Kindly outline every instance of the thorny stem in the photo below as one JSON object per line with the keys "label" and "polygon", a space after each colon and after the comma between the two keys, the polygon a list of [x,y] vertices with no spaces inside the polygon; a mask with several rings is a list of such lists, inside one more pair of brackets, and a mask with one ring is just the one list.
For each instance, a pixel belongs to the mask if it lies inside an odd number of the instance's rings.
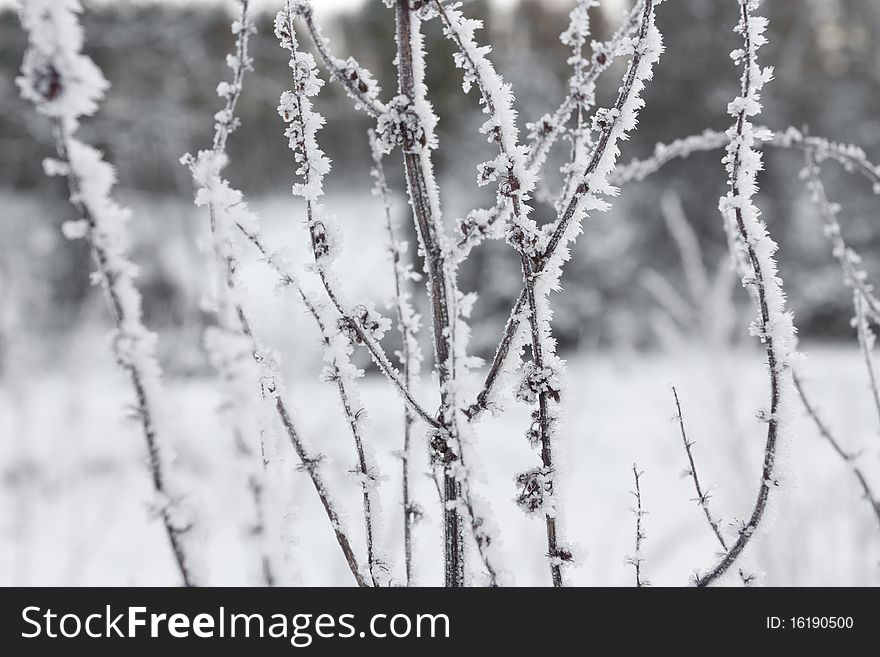
{"label": "thorny stem", "polygon": [[[275,408],[284,429],[304,469],[308,474],[319,497],[350,570],[358,586],[364,587],[368,585],[361,572],[349,539],[343,530],[338,513],[318,468],[323,459],[322,455],[313,455],[304,444],[281,395],[280,377],[275,373],[276,381],[269,383],[269,390],[264,390],[264,394],[275,395]],[[237,303],[235,307],[242,334],[250,341],[255,361],[262,364],[266,357],[262,346],[255,336],[243,307]],[[326,335],[316,309],[297,285],[303,300],[312,315],[318,322],[325,340]]]}
{"label": "thorny stem", "polygon": [[866,314],[865,303],[857,289],[854,293],[855,324],[857,329],[858,339],[868,375],[870,389],[875,409],[880,417],[880,394],[872,351],[873,347],[874,337],[868,324]]}
{"label": "thorny stem", "polygon": [[313,456],[306,449],[287,409],[280,396],[276,396],[275,405],[283,426],[302,464],[303,469],[308,473],[317,492],[336,536],[337,541],[342,550],[349,568],[359,587],[367,587],[368,584],[361,573],[357,560],[348,537],[343,530],[338,513],[330,498],[324,481],[317,468],[324,456]]}
{"label": "thorny stem", "polygon": [[[713,533],[724,552],[728,552],[728,545],[720,529],[719,521],[712,515],[709,503],[711,495],[703,489],[699,479],[692,448],[694,443],[688,439],[681,406],[676,387],[672,386],[672,390],[676,407],[676,418],[690,467],[685,472],[693,481],[696,493],[694,500],[699,504]],[[754,580],[754,575],[746,574],[741,568],[738,573],[745,587],[751,585]]]}
{"label": "thorny stem", "polygon": [[[421,358],[416,335],[417,325],[407,298],[408,283],[404,276],[403,252],[392,217],[391,205],[382,154],[376,142],[375,132],[371,129],[368,134],[374,164],[373,171],[376,181],[375,189],[381,198],[385,215],[385,225],[388,238],[393,272],[395,307],[401,342],[400,360],[403,372],[403,382],[407,389],[411,389],[414,374]],[[411,499],[410,476],[411,438],[413,424],[415,419],[410,408],[404,403],[404,425],[403,448],[401,454],[402,484],[402,501],[404,521],[404,546],[406,585],[411,586],[414,582],[412,544],[413,525],[419,520],[420,514],[418,505]]]}
{"label": "thorny stem", "polygon": [[[444,512],[445,578],[446,586],[459,587],[464,585],[464,560],[460,505],[462,486],[455,470],[459,465],[453,462],[461,458],[460,447],[454,444],[457,434],[453,396],[454,370],[450,343],[454,328],[450,308],[446,256],[441,241],[439,218],[433,215],[427,180],[434,181],[424,159],[431,156],[419,152],[419,145],[413,143],[404,126],[403,156],[408,189],[417,230],[425,256],[434,340],[435,362],[441,385],[441,420],[452,441],[444,435],[439,438],[444,444],[439,447],[449,461],[444,468]],[[412,11],[410,0],[397,0],[396,7],[397,64],[399,93],[413,102],[417,101],[414,65]]]}
{"label": "thorny stem", "polygon": [[[710,571],[696,578],[696,585],[702,587],[707,586],[725,573],[734,563],[750,541],[761,522],[766,508],[771,486],[776,486],[775,470],[782,382],[780,369],[784,364],[778,362],[776,338],[771,328],[771,320],[767,297],[767,283],[752,237],[744,221],[742,207],[738,204],[734,209],[735,227],[742,244],[745,248],[751,266],[759,311],[761,338],[765,345],[770,382],[770,409],[766,419],[768,426],[759,491],[749,520],[740,528],[737,539]],[[741,0],[741,26],[744,43],[742,90],[742,97],[746,98],[752,88],[751,74],[755,56],[755,47],[752,41],[749,26],[751,16],[749,0]],[[737,140],[730,178],[730,189],[734,196],[741,196],[742,143],[747,121],[746,107],[737,112],[735,135]]]}
{"label": "thorny stem", "polygon": [[646,586],[647,582],[642,578],[641,567],[644,560],[642,556],[642,543],[646,537],[642,527],[642,519],[646,512],[643,511],[640,487],[640,478],[644,473],[639,471],[634,462],[632,469],[635,485],[635,489],[630,493],[635,497],[636,503],[636,508],[632,510],[636,518],[635,535],[635,551],[633,556],[627,560],[634,567],[636,587],[640,588]]}
{"label": "thorny stem", "polygon": [[[117,358],[120,367],[127,372],[135,395],[137,414],[147,446],[153,490],[161,501],[158,510],[183,584],[188,587],[197,586],[190,564],[190,559],[182,537],[191,527],[180,527],[173,518],[169,506],[172,501],[166,482],[166,476],[160,456],[153,407],[156,401],[150,398],[143,374],[137,365],[129,360]],[[52,124],[58,157],[68,165],[67,178],[70,200],[80,220],[85,221],[89,230],[88,234],[92,255],[100,273],[103,286],[117,330],[121,332],[125,324],[132,320],[126,316],[125,308],[116,286],[116,274],[109,264],[109,256],[105,247],[96,236],[98,228],[91,210],[82,199],[80,175],[73,167],[69,155],[69,144],[72,137],[61,119],[53,119]]]}
{"label": "thorny stem", "polygon": [[326,40],[314,20],[311,6],[308,4],[301,7],[298,14],[302,19],[319,55],[333,78],[340,83],[359,108],[363,109],[370,117],[376,119],[384,112],[385,108],[381,102],[371,97],[359,87],[358,80],[345,75],[343,69],[339,66],[339,62],[330,51]]}
{"label": "thorny stem", "polygon": [[692,451],[693,443],[687,437],[683,416],[679,398],[676,388],[673,385],[672,390],[676,407],[676,419],[679,425],[680,432],[689,463],[689,467],[687,473],[693,481],[697,496],[695,500],[701,507],[710,526],[722,549],[726,552],[728,548],[727,544],[720,530],[718,522],[712,515],[709,505],[710,494],[704,491],[700,483]]}
{"label": "thorny stem", "polygon": [[880,525],[880,499],[874,493],[864,473],[857,463],[857,454],[846,452],[833,435],[827,425],[819,415],[817,410],[808,399],[798,373],[793,373],[793,380],[795,388],[807,413],[815,425],[821,436],[827,441],[838,456],[848,465],[862,490],[864,499],[869,503]]}

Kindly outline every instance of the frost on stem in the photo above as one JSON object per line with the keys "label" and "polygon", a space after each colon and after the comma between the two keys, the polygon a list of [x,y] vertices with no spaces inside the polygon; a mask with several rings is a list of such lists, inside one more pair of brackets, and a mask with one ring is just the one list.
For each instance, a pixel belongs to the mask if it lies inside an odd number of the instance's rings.
{"label": "frost on stem", "polygon": [[[245,72],[251,67],[247,51],[247,38],[252,30],[245,15],[233,23],[233,32],[237,34],[236,54],[226,60],[233,70],[233,83],[219,84],[217,93],[226,100],[225,107],[215,119],[214,150],[200,152],[197,156],[186,155],[180,161],[191,170],[197,188],[196,205],[208,207],[216,257],[220,264],[220,287],[223,291],[218,301],[218,331],[208,336],[212,359],[222,364],[234,356],[229,350],[233,347],[247,350],[256,366],[256,373],[221,372],[225,376],[250,377],[260,396],[273,407],[317,493],[351,572],[359,586],[365,586],[366,582],[360,570],[337,506],[327,488],[322,471],[322,457],[312,452],[299,433],[293,414],[283,399],[284,385],[280,372],[278,357],[266,348],[254,334],[244,305],[245,295],[238,276],[240,262],[233,234],[239,230],[269,262],[280,263],[281,257],[268,251],[263,241],[257,216],[249,210],[241,192],[231,187],[221,174],[228,160],[225,150],[226,141],[237,123],[234,112]],[[255,476],[250,481],[250,488],[257,510],[258,521],[266,516],[259,511],[265,504],[265,480]],[[294,276],[288,272],[285,282],[295,288],[326,338],[317,309],[312,305]],[[274,579],[268,567],[270,554],[267,549],[264,553],[264,580]]]}
{"label": "frost on stem", "polygon": [[825,235],[832,247],[832,254],[841,268],[844,284],[852,290],[854,315],[852,319],[852,325],[856,330],[859,344],[865,361],[872,397],[876,411],[880,418],[880,390],[878,390],[876,370],[873,357],[873,350],[875,339],[871,324],[880,322],[880,303],[862,265],[861,255],[849,246],[844,239],[838,217],[841,209],[839,204],[830,202],[821,181],[819,168],[811,151],[805,151],[806,166],[802,174],[813,201],[817,206],[823,219]]}
{"label": "frost on stem", "polygon": [[232,81],[219,83],[217,91],[225,105],[215,116],[213,150],[199,152],[197,156],[185,155],[180,161],[190,169],[197,189],[195,204],[208,208],[215,264],[214,307],[217,324],[205,330],[204,342],[210,361],[218,374],[224,389],[224,401],[220,410],[228,420],[234,440],[235,452],[247,481],[247,489],[251,496],[253,517],[247,520],[245,535],[253,544],[260,561],[261,582],[272,587],[278,578],[276,560],[268,534],[268,525],[272,500],[272,487],[265,468],[265,452],[262,436],[263,421],[259,399],[260,365],[252,357],[258,353],[244,307],[245,291],[239,276],[240,260],[234,237],[237,223],[254,224],[256,220],[249,212],[240,192],[232,188],[221,174],[227,163],[226,144],[230,135],[238,126],[235,108],[242,91],[244,77],[253,65],[248,52],[249,38],[256,30],[250,18],[248,0],[239,2],[239,13],[232,26],[232,31],[236,36],[235,51],[226,58],[232,73]]}
{"label": "frost on stem", "polygon": [[16,81],[23,97],[32,102],[40,113],[50,118],[54,130],[58,159],[48,161],[44,167],[47,174],[66,177],[72,204],[79,218],[65,225],[64,234],[71,239],[84,238],[88,240],[97,269],[97,277],[105,291],[115,325],[113,348],[119,366],[128,375],[134,394],[138,420],[147,445],[156,512],[161,519],[183,582],[188,587],[199,583],[192,546],[186,537],[194,522],[174,485],[170,465],[161,444],[166,433],[161,411],[163,393],[160,368],[155,353],[157,337],[142,324],[142,298],[134,283],[137,269],[126,254],[126,226],[131,213],[111,199],[116,172],[103,158],[102,153],[78,140],[75,135],[81,118],[95,113],[109,85],[99,68],[82,52],[83,34],[78,15],[82,10],[78,0],[32,0],[21,5],[20,18],[29,40],[20,74]]}
{"label": "frost on stem", "polygon": [[323,63],[327,68],[332,78],[340,83],[355,103],[355,108],[364,111],[373,118],[378,118],[386,109],[380,98],[381,89],[368,70],[360,66],[354,58],[341,59],[334,56],[330,50],[328,41],[321,32],[319,27],[314,21],[311,2],[307,0],[298,0],[290,5],[291,16],[301,18]]}
{"label": "frost on stem", "polygon": [[294,26],[295,13],[308,3],[289,2],[276,16],[275,31],[282,47],[289,52],[294,89],[283,92],[278,111],[288,127],[285,132],[298,167],[295,173],[303,179],[294,185],[292,194],[305,198],[307,221],[316,271],[335,311],[339,313],[334,332],[330,330],[329,319],[322,322],[325,339],[325,378],[334,381],[338,388],[343,411],[349,425],[354,442],[357,462],[354,471],[361,485],[364,522],[366,534],[369,576],[375,586],[384,586],[390,582],[389,558],[380,547],[380,501],[377,490],[381,475],[370,446],[363,441],[363,427],[366,415],[355,380],[364,374],[350,362],[355,344],[378,345],[391,325],[390,320],[381,316],[370,302],[349,308],[343,298],[331,266],[339,251],[339,239],[330,217],[317,201],[323,194],[323,177],[330,171],[330,162],[318,145],[316,135],[324,124],[324,118],[314,110],[312,100],[319,92],[324,83],[318,76],[314,57],[300,50]]}
{"label": "frost on stem", "polygon": [[728,571],[755,534],[765,513],[771,489],[779,485],[780,477],[777,465],[781,441],[785,440],[788,430],[789,408],[793,394],[791,367],[796,341],[792,316],[785,308],[785,297],[774,257],[777,246],[770,236],[753,200],[758,188],[757,175],[763,165],[755,143],[770,138],[766,131],[757,132],[750,119],[761,111],[760,97],[762,86],[772,78],[772,68],[759,68],[756,55],[758,48],[766,42],[764,34],[768,21],[751,13],[757,8],[758,0],[740,0],[741,16],[736,30],[744,39],[744,47],[731,53],[734,61],[743,65],[741,93],[727,108],[735,123],[728,131],[730,142],[723,160],[729,176],[729,191],[718,203],[725,222],[731,253],[743,276],[743,284],[754,300],[758,313],[750,331],[760,339],[766,350],[770,384],[770,406],[763,414],[768,426],[759,491],[750,517],[741,527],[737,539],[715,565],[705,573],[696,577],[697,586],[707,586]]}
{"label": "frost on stem", "polygon": [[[374,131],[370,130],[368,134],[373,164],[371,175],[374,180],[373,194],[382,200],[385,216],[385,227],[387,235],[387,248],[392,267],[394,286],[393,306],[397,317],[397,327],[401,342],[401,350],[396,353],[402,369],[404,385],[409,389],[418,378],[424,358],[418,341],[421,319],[412,306],[410,287],[412,282],[418,282],[421,278],[407,257],[408,245],[399,239],[399,230],[392,214],[390,192],[385,173],[382,148]],[[412,429],[416,418],[409,406],[404,404],[403,446],[400,453],[402,473],[402,498],[404,529],[404,546],[406,585],[411,586],[418,582],[413,556],[413,528],[420,521],[424,514],[419,504],[413,500],[410,482],[410,462],[412,451]]]}
{"label": "frost on stem", "polygon": [[[606,42],[591,42],[592,57],[587,61],[583,55],[583,44],[588,36],[590,0],[580,0],[570,16],[569,28],[560,36],[563,43],[570,46],[573,54],[569,61],[572,66],[572,73],[568,83],[568,92],[557,109],[526,125],[529,131],[530,146],[528,150],[527,162],[530,175],[538,177],[552,148],[559,138],[570,133],[567,124],[576,116],[575,132],[584,127],[584,119],[595,104],[595,83],[617,56],[627,54],[631,51],[630,37],[636,33],[643,17],[644,0],[638,0],[628,12],[618,30]],[[499,239],[505,237],[506,218],[512,211],[511,203],[505,198],[500,198],[493,208],[473,210],[459,224],[461,237],[457,245],[458,259],[464,259],[470,250],[485,239]],[[587,151],[590,144],[586,139],[578,139],[579,149],[573,150],[572,161]],[[565,172],[568,178],[575,171],[569,163]],[[582,137],[589,137],[588,131],[581,130]]]}
{"label": "frost on stem", "polygon": [[[644,3],[639,19],[638,33],[632,48],[633,56],[624,78],[611,114],[585,162],[577,163],[582,173],[574,194],[554,225],[542,257],[537,262],[533,272],[539,297],[544,297],[557,288],[563,264],[570,256],[567,243],[575,239],[580,231],[580,220],[589,209],[607,210],[608,206],[602,199],[603,195],[615,195],[618,191],[608,180],[619,156],[618,142],[636,127],[638,113],[644,104],[640,97],[646,82],[652,77],[653,69],[663,50],[662,38],[654,23],[654,12],[657,2],[649,0]],[[497,399],[496,389],[499,383],[509,381],[511,369],[517,365],[516,359],[525,331],[522,326],[524,319],[528,319],[528,285],[522,291],[510,314],[482,389],[474,403],[469,407],[468,416],[474,420]]]}

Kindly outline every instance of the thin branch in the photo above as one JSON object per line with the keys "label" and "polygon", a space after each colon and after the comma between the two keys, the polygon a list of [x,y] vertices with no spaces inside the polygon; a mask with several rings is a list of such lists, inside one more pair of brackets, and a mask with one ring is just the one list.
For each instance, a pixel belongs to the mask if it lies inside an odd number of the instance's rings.
{"label": "thin branch", "polygon": [[386,111],[386,105],[378,98],[381,90],[369,71],[360,66],[354,58],[340,59],[333,55],[329,48],[328,42],[314,21],[312,8],[310,2],[298,2],[291,8],[303,21],[321,59],[333,79],[340,83],[348,94],[355,102],[355,108],[363,111],[376,120]]}
{"label": "thin branch", "polygon": [[221,177],[221,171],[227,160],[226,145],[229,137],[239,125],[235,110],[242,91],[245,74],[253,68],[249,53],[249,38],[256,30],[251,19],[249,0],[239,0],[239,13],[233,25],[233,31],[236,35],[235,52],[228,60],[233,72],[232,82],[219,84],[218,94],[225,99],[224,108],[215,115],[213,150],[200,152],[197,158],[186,154],[181,160],[189,168],[198,189],[196,203],[208,205],[213,248],[222,282],[218,285],[216,314],[218,326],[206,329],[204,341],[211,360],[226,388],[226,402],[220,409],[230,416],[237,454],[243,463],[247,474],[247,488],[251,498],[255,518],[247,534],[256,539],[263,584],[274,587],[277,578],[266,540],[265,504],[265,469],[252,444],[256,427],[250,420],[246,401],[258,387],[258,374],[243,367],[252,353],[252,339],[238,340],[242,336],[249,338],[250,329],[243,306],[238,274],[239,264],[233,243],[228,210],[214,196],[214,191],[228,189]]}
{"label": "thin branch", "polygon": [[857,462],[858,455],[845,451],[838,441],[833,435],[825,422],[821,419],[815,406],[809,401],[800,378],[797,373],[793,373],[793,381],[804,408],[816,427],[820,435],[827,441],[834,451],[844,462],[850,468],[862,491],[864,499],[869,503],[880,526],[880,499],[874,493],[863,470],[859,466]]}
{"label": "thin branch", "polygon": [[[709,492],[704,490],[699,479],[692,448],[694,444],[688,439],[685,427],[681,405],[676,388],[672,385],[672,390],[676,407],[676,419],[679,425],[680,432],[690,467],[682,473],[691,478],[694,484],[696,495],[694,500],[701,508],[712,531],[724,553],[728,551],[728,545],[720,529],[720,521],[712,515],[709,503],[711,496]],[[746,574],[743,569],[739,569],[739,576],[745,586],[750,586],[755,581],[755,576],[751,574]]]}
{"label": "thin branch", "polygon": [[640,480],[644,473],[638,470],[634,462],[632,469],[635,484],[635,488],[631,493],[636,501],[636,507],[631,510],[636,517],[635,532],[635,543],[634,554],[627,558],[627,563],[634,567],[636,587],[641,588],[649,585],[649,583],[642,575],[642,565],[644,561],[642,550],[642,546],[643,542],[646,538],[642,525],[643,518],[646,514],[642,507]]}
{"label": "thin branch", "polygon": [[[599,77],[606,71],[621,52],[626,41],[637,32],[641,23],[645,0],[638,0],[627,13],[620,27],[607,41],[595,45],[590,62],[579,70],[575,69],[568,83],[568,93],[556,110],[527,125],[530,129],[530,145],[527,161],[529,176],[538,176],[554,144],[566,131],[565,126],[576,112],[579,123],[595,104],[595,84]],[[470,212],[460,228],[462,235],[457,245],[457,259],[463,260],[470,250],[484,239],[492,237],[500,238],[504,232],[494,228],[499,224],[503,226],[513,209],[509,199],[498,199],[495,206],[487,210],[475,210]]]}
{"label": "thin branch", "polygon": [[[323,120],[313,111],[310,98],[318,93],[320,86],[311,56],[300,52],[293,23],[295,14],[289,1],[276,20],[276,32],[281,46],[290,53],[290,67],[293,73],[294,92],[284,92],[278,111],[289,125],[285,133],[300,165],[297,171],[303,175],[303,182],[294,185],[294,193],[305,198],[311,249],[317,271],[328,296],[343,317],[347,317],[332,278],[328,263],[332,256],[333,239],[328,233],[327,223],[316,218],[316,213],[322,209],[314,203],[322,193],[322,178],[330,164],[317,145],[315,135]],[[362,491],[362,500],[369,572],[374,586],[385,585],[389,580],[389,568],[378,547],[378,498],[374,490],[381,476],[377,466],[367,454],[362,433],[363,409],[354,407],[359,397],[353,381],[358,374],[348,357],[354,346],[344,333],[350,324],[339,324],[343,331],[334,335],[317,315],[324,340],[329,368],[328,377],[336,382],[344,414],[351,431],[357,458],[357,473]],[[358,324],[364,332],[369,326],[372,333],[379,331],[380,322],[366,308]],[[382,335],[373,335],[377,341]]]}
{"label": "thin branch", "polygon": [[[834,160],[847,172],[857,172],[873,184],[874,194],[880,193],[880,166],[872,163],[861,148],[853,145],[837,143],[821,137],[807,136],[801,131],[793,127],[780,131],[773,132],[766,128],[755,127],[756,149],[768,146],[785,150],[798,150],[812,155],[817,162],[827,159]],[[727,146],[730,140],[728,133],[706,129],[703,133],[682,138],[669,143],[656,143],[652,156],[644,159],[633,159],[627,164],[618,166],[609,179],[612,184],[620,186],[632,181],[642,181],[673,160],[687,158],[693,153],[710,151]]]}
{"label": "thin branch", "polygon": [[[399,240],[391,209],[390,192],[386,178],[382,154],[374,131],[370,130],[368,135],[373,161],[372,174],[375,180],[374,193],[381,198],[384,210],[389,253],[391,258],[394,284],[394,302],[397,318],[397,325],[401,340],[400,362],[403,372],[403,382],[407,389],[411,389],[414,378],[418,376],[422,360],[422,355],[417,336],[419,328],[419,316],[415,313],[409,300],[408,281],[418,279],[406,257],[406,244]],[[415,582],[413,555],[413,527],[421,518],[423,514],[418,504],[411,499],[410,475],[411,443],[412,428],[415,418],[410,408],[404,403],[404,432],[401,456],[402,480],[402,498],[404,529],[404,545],[406,585],[411,587]]]}
{"label": "thin branch", "polygon": [[757,191],[756,177],[760,166],[760,154],[752,148],[755,142],[754,128],[748,118],[760,111],[760,89],[770,77],[770,71],[759,69],[755,52],[766,40],[763,35],[767,19],[755,17],[751,13],[758,3],[753,0],[740,0],[741,15],[737,30],[744,40],[744,47],[738,54],[743,66],[741,96],[729,106],[736,123],[730,130],[731,141],[725,160],[729,175],[729,190],[721,205],[731,243],[732,255],[735,261],[751,269],[744,274],[743,285],[749,289],[758,308],[758,318],[752,330],[765,345],[770,387],[770,408],[764,419],[768,425],[759,490],[749,520],[743,524],[733,545],[708,572],[695,578],[697,586],[707,586],[725,573],[734,563],[753,537],[763,518],[771,488],[778,485],[776,463],[782,420],[780,409],[783,402],[789,400],[791,383],[790,360],[795,338],[791,316],[785,309],[785,299],[773,256],[776,246],[768,234],[751,199]]}
{"label": "thin branch", "polygon": [[[642,102],[639,95],[662,51],[662,41],[653,21],[655,5],[654,0],[646,0],[634,49],[634,53],[612,110],[605,112],[602,121],[602,132],[584,168],[581,180],[563,213],[558,219],[553,232],[540,258],[532,268],[534,277],[547,271],[555,280],[561,273],[562,260],[568,253],[558,248],[574,237],[569,228],[585,209],[606,209],[606,205],[597,196],[611,191],[607,178],[613,170],[619,154],[617,145],[634,123]],[[506,370],[508,357],[518,350],[513,348],[519,344],[520,326],[528,301],[528,288],[524,286],[511,312],[481,391],[466,412],[471,421],[477,418],[491,405],[494,389]],[[625,115],[630,121],[623,123],[620,117]],[[545,281],[544,288],[553,287]]]}
{"label": "thin branch", "polygon": [[676,418],[679,426],[682,439],[689,463],[689,467],[685,472],[693,481],[697,495],[695,499],[702,509],[709,525],[722,548],[725,552],[729,549],[720,529],[718,520],[712,514],[709,505],[710,494],[701,487],[692,451],[693,443],[689,441],[687,436],[679,398],[676,389],[673,385],[672,390],[676,407]]}
{"label": "thin branch", "polygon": [[543,321],[537,305],[532,267],[534,248],[539,231],[534,221],[529,219],[526,200],[534,187],[534,176],[529,175],[523,147],[519,145],[510,88],[497,73],[491,62],[473,39],[473,31],[480,26],[480,22],[468,19],[456,8],[447,8],[434,0],[434,5],[444,24],[444,34],[454,42],[459,51],[457,63],[465,72],[465,87],[473,81],[480,91],[484,112],[490,116],[480,131],[491,133],[498,145],[501,157],[497,161],[481,165],[483,176],[499,176],[498,197],[500,202],[509,198],[513,208],[513,225],[510,241],[520,254],[528,295],[534,371],[542,376],[541,383],[537,388],[539,437],[543,470],[541,504],[546,506],[545,518],[548,548],[548,558],[553,586],[563,586],[561,566],[565,560],[560,555],[570,555],[569,551],[559,547],[557,539],[557,524],[552,496],[554,465],[552,460],[550,394],[559,402],[559,386],[551,387],[549,383],[551,378],[545,356],[552,358],[549,342],[542,329]]}
{"label": "thin branch", "polygon": [[101,71],[90,58],[82,54],[83,33],[79,20],[79,3],[57,3],[52,0],[35,0],[23,4],[19,15],[28,39],[21,75],[17,80],[23,97],[33,103],[39,113],[50,118],[58,159],[43,162],[47,175],[60,175],[66,178],[70,200],[79,220],[65,223],[63,230],[68,239],[87,238],[115,327],[113,349],[118,365],[128,376],[134,394],[138,420],[146,443],[151,480],[157,513],[161,519],[181,580],[186,587],[198,585],[191,550],[184,539],[192,524],[183,517],[180,500],[169,479],[170,464],[166,462],[161,448],[157,412],[162,395],[161,370],[155,354],[156,335],[147,330],[142,321],[142,298],[134,283],[135,267],[124,250],[125,225],[130,213],[110,199],[116,173],[100,152],[75,137],[81,118],[95,114],[109,84]]}
{"label": "thin branch", "polygon": [[[262,397],[276,400],[274,406],[280,420],[321,501],[350,570],[358,586],[366,586],[348,537],[342,526],[337,507],[330,495],[319,469],[322,457],[311,452],[305,444],[296,427],[291,413],[282,399],[283,382],[278,369],[254,333],[242,300],[243,296],[239,288],[237,272],[239,265],[232,239],[233,225],[260,242],[257,218],[248,209],[239,191],[231,188],[221,173],[228,159],[225,152],[225,145],[229,135],[238,124],[234,109],[241,91],[244,73],[251,65],[247,52],[247,37],[252,28],[245,14],[238,26],[240,30],[236,57],[233,61],[234,81],[232,85],[220,85],[220,93],[228,99],[225,108],[217,116],[215,127],[214,150],[201,152],[197,157],[186,155],[180,161],[188,166],[199,189],[196,199],[196,204],[209,206],[212,232],[217,255],[225,264],[224,282],[229,298],[222,316],[225,328],[233,331],[233,323],[237,323],[238,332],[247,340],[252,357],[260,370],[258,382]],[[326,340],[326,332],[315,309],[303,293],[304,301],[321,328],[322,335]],[[252,484],[251,489],[258,504],[262,498],[262,486]],[[268,579],[274,579],[266,566],[268,559],[264,557],[264,573]],[[241,8],[246,12],[246,4]]]}

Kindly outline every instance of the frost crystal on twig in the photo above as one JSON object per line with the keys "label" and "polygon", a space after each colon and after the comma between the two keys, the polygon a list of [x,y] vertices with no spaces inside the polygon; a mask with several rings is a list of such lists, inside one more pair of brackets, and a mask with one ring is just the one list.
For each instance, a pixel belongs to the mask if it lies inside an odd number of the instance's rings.
{"label": "frost crystal on twig", "polygon": [[791,377],[791,362],[796,343],[793,321],[785,306],[785,297],[774,257],[777,246],[768,233],[753,200],[758,188],[757,176],[762,166],[761,155],[754,145],[770,138],[766,131],[757,132],[750,119],[761,111],[761,89],[772,77],[772,69],[759,67],[756,56],[758,48],[766,42],[765,32],[767,19],[752,15],[758,4],[758,0],[740,0],[741,16],[736,30],[743,38],[745,48],[732,52],[732,58],[743,66],[740,95],[727,108],[735,122],[728,132],[730,142],[723,160],[729,176],[729,191],[718,203],[725,222],[732,257],[743,277],[743,285],[753,297],[758,313],[752,329],[765,347],[770,381],[770,408],[766,414],[767,432],[759,491],[750,517],[743,525],[736,540],[715,565],[695,580],[698,586],[708,586],[730,568],[753,537],[765,513],[771,489],[779,485],[777,461],[781,443],[787,431],[788,409],[793,392]]}
{"label": "frost crystal on twig", "polygon": [[194,524],[175,486],[170,465],[162,444],[167,437],[161,411],[163,392],[160,367],[156,357],[157,337],[142,324],[142,298],[134,282],[138,270],[126,254],[126,226],[131,214],[111,198],[116,172],[99,151],[75,137],[81,118],[95,114],[109,84],[93,61],[82,53],[83,34],[78,15],[82,10],[78,0],[33,0],[22,4],[20,18],[29,39],[21,74],[16,81],[24,97],[52,122],[58,158],[44,166],[47,174],[66,176],[70,201],[78,216],[77,222],[65,224],[64,234],[71,239],[84,238],[88,240],[97,269],[97,277],[105,292],[116,329],[113,335],[113,349],[119,366],[128,375],[134,393],[138,420],[146,442],[157,515],[161,518],[183,583],[191,587],[201,582],[192,548],[186,538]]}

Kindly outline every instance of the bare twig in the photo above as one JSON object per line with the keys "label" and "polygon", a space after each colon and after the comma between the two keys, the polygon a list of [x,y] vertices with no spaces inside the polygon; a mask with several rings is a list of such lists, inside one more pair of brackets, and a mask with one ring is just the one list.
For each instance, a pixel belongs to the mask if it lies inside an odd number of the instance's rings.
{"label": "bare twig", "polygon": [[838,440],[834,437],[826,423],[821,419],[815,406],[809,401],[799,376],[794,372],[793,377],[794,385],[808,415],[816,426],[819,433],[829,444],[835,452],[851,470],[861,489],[865,500],[869,503],[880,525],[880,500],[873,491],[864,472],[857,463],[858,454],[850,453],[843,449]]}
{"label": "bare twig", "polygon": [[640,484],[640,480],[644,473],[638,470],[634,462],[632,469],[635,485],[634,489],[631,493],[636,501],[636,506],[631,510],[636,517],[635,532],[635,543],[634,554],[627,558],[627,562],[634,567],[636,587],[641,588],[649,585],[649,582],[642,576],[642,565],[644,561],[642,550],[643,541],[647,538],[642,526],[643,518],[647,513],[643,510]]}
{"label": "bare twig", "polygon": [[672,390],[676,406],[676,418],[679,426],[682,439],[689,463],[689,468],[684,472],[693,480],[697,496],[695,500],[702,509],[709,525],[725,553],[728,549],[727,544],[720,529],[718,520],[712,514],[709,505],[710,494],[701,487],[692,451],[693,443],[687,438],[680,402],[676,388],[673,385]]}
{"label": "bare twig", "polygon": [[[694,500],[702,509],[707,521],[723,552],[728,552],[728,545],[720,529],[720,521],[712,515],[709,503],[711,496],[709,492],[703,489],[699,479],[692,449],[694,443],[689,440],[686,432],[682,410],[678,394],[676,389],[673,385],[672,390],[676,407],[676,419],[679,425],[680,432],[688,460],[689,465],[683,474],[691,478],[694,484],[696,495]],[[743,569],[739,569],[739,576],[745,586],[751,585],[755,579],[754,575],[746,574]]]}

